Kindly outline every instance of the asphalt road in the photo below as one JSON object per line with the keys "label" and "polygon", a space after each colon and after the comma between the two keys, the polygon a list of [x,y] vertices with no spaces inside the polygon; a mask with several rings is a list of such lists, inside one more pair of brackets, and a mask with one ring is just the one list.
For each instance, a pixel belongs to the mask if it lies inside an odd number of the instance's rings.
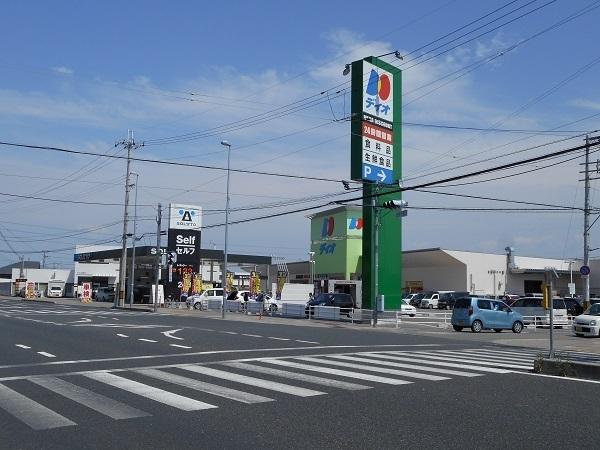
{"label": "asphalt road", "polygon": [[546,377],[529,373],[537,350],[493,344],[487,335],[446,335],[341,326],[303,321],[225,320],[193,314],[158,314],[89,307],[25,302],[14,299],[0,299],[0,447],[10,449],[163,448],[322,448],[481,448],[596,447],[596,435],[588,429],[600,416],[596,404],[600,394],[600,383]]}

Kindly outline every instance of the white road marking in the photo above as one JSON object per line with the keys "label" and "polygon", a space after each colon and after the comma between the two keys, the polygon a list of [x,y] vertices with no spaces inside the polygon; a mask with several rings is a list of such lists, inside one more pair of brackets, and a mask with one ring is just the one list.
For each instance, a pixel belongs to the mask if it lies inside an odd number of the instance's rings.
{"label": "white road marking", "polygon": [[305,343],[315,344],[319,344],[321,343],[313,341],[299,340],[295,340],[296,342]]}
{"label": "white road marking", "polygon": [[303,357],[297,357],[293,359],[321,364],[330,365],[349,368],[364,371],[388,374],[397,376],[420,379],[432,381],[440,381],[449,379],[451,378],[406,371],[366,365],[362,364],[347,363],[339,361],[330,360],[325,358]]}
{"label": "white road marking", "polygon": [[164,331],[166,332],[161,332],[165,337],[177,340],[184,340],[183,338],[179,337],[173,336],[173,334],[179,331],[181,331],[181,329],[173,329],[175,330]]}
{"label": "white road marking", "polygon": [[23,349],[31,349],[31,347],[26,345],[20,344],[15,344],[15,346]]}
{"label": "white road marking", "polygon": [[56,356],[52,354],[47,352],[39,351],[40,352],[36,352],[39,354],[46,357],[51,358],[55,358]]}
{"label": "white road marking", "polygon": [[29,377],[29,381],[83,405],[93,410],[117,420],[149,416],[149,414],[145,412],[84,388],[58,378],[50,376]]}
{"label": "white road marking", "polygon": [[189,349],[193,348],[191,346],[187,346],[176,344],[169,344],[170,346],[180,348]]}
{"label": "white road marking", "polygon": [[236,382],[274,391],[281,392],[292,395],[304,397],[323,395],[326,393],[317,391],[262,379],[228,372],[207,367],[195,365],[186,365],[184,366],[179,366],[179,368],[193,372],[222,379]]}
{"label": "white road marking", "polygon": [[425,359],[417,357],[418,356],[404,353],[402,357],[398,354],[388,355],[387,353],[380,355],[376,353],[369,353],[369,355],[378,358],[385,358],[389,360],[408,362],[410,363],[427,364],[437,366],[456,368],[471,370],[480,372],[501,373],[510,373],[511,371],[503,369],[479,366],[475,364],[470,365]]}
{"label": "white road marking", "polygon": [[305,364],[297,363],[291,361],[275,359],[261,359],[262,362],[289,367],[305,370],[318,372],[333,375],[337,375],[350,378],[354,378],[363,380],[395,385],[411,384],[413,382],[410,381],[395,379],[373,375],[344,370],[330,368]]}
{"label": "white road marking", "polygon": [[176,384],[188,388],[226,398],[248,404],[274,401],[273,399],[221,386],[194,379],[155,369],[140,369],[135,371],[146,376]]}
{"label": "white road marking", "polygon": [[517,357],[501,356],[494,354],[490,354],[478,352],[474,352],[469,350],[462,350],[462,349],[458,352],[449,351],[439,352],[445,354],[458,354],[463,357],[480,357],[486,360],[502,362],[514,362],[523,364],[527,364],[531,363],[534,359],[534,357],[525,358],[521,357]]}
{"label": "white road marking", "polygon": [[150,399],[185,411],[190,411],[216,408],[216,406],[189,398],[131,380],[106,372],[91,372],[83,375],[89,378],[106,384]]}
{"label": "white road marking", "polygon": [[289,341],[291,339],[286,338],[272,337],[267,337],[270,339],[285,341]]}
{"label": "white road marking", "polygon": [[414,355],[419,358],[430,359],[439,359],[443,361],[454,361],[464,363],[472,363],[478,365],[489,366],[493,366],[514,369],[531,369],[533,366],[533,360],[531,364],[526,366],[524,365],[504,363],[498,362],[486,361],[481,358],[475,359],[471,359],[467,357],[461,357],[460,355],[454,356],[447,355],[443,354],[438,354],[431,352],[415,352]]}
{"label": "white road marking", "polygon": [[481,376],[481,374],[469,372],[451,370],[435,367],[431,367],[420,365],[386,361],[375,358],[371,359],[363,357],[366,356],[374,357],[376,355],[357,354],[357,357],[346,355],[328,355],[325,357],[329,358],[342,359],[352,361],[370,363],[379,365],[383,365],[391,367],[397,367],[411,369],[421,371],[439,373],[458,376],[469,377],[474,377]]}
{"label": "white road marking", "polygon": [[116,335],[123,338],[127,338],[130,336],[123,334],[117,333]]}
{"label": "white road marking", "polygon": [[242,336],[252,337],[261,338],[264,336],[252,334],[246,334],[242,333]]}
{"label": "white road marking", "polygon": [[221,331],[219,332],[232,335],[236,335],[238,334],[237,332],[227,331]]}
{"label": "white road marking", "polygon": [[149,342],[153,343],[157,343],[158,341],[150,339],[140,338],[137,339],[140,341]]}
{"label": "white road marking", "polygon": [[76,423],[42,405],[15,391],[5,386],[0,384],[0,407],[35,430],[41,430],[76,425]]}
{"label": "white road marking", "polygon": [[69,322],[67,322],[71,324],[78,323],[88,323],[92,321],[90,318],[83,318],[80,320]]}
{"label": "white road marking", "polygon": [[343,381],[309,375],[288,371],[239,362],[227,362],[222,365],[264,374],[288,378],[316,384],[348,390],[362,390],[369,389],[372,387]]}

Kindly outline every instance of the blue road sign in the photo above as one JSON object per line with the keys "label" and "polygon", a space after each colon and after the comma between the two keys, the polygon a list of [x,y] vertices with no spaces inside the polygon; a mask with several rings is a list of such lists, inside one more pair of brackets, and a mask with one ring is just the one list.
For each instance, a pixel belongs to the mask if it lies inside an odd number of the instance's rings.
{"label": "blue road sign", "polygon": [[585,265],[583,265],[582,267],[581,265],[580,271],[581,275],[583,275],[585,276],[590,274],[590,267]]}
{"label": "blue road sign", "polygon": [[363,180],[375,181],[384,184],[394,184],[394,180],[393,171],[389,169],[385,169],[380,167],[369,164],[363,163],[362,170]]}

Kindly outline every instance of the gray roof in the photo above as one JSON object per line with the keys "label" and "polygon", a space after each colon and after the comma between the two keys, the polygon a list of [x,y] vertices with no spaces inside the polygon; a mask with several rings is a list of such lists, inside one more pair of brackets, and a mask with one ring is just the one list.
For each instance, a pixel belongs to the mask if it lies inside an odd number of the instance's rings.
{"label": "gray roof", "polygon": [[[7,275],[12,276],[12,269],[14,268],[18,268],[22,267],[20,262],[16,262],[16,263],[11,264],[1,267],[0,268],[0,275]],[[39,269],[40,267],[40,262],[38,261],[24,261],[24,268],[29,269]]]}

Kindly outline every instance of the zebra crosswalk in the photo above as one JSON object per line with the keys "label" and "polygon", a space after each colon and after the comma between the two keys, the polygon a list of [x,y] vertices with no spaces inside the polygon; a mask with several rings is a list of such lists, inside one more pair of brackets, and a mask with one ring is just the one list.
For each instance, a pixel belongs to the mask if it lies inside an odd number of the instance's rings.
{"label": "zebra crosswalk", "polygon": [[[79,309],[71,307],[40,308],[38,308],[15,306],[11,306],[9,307],[0,307],[0,313],[7,315],[40,315],[77,316],[139,316],[139,312],[131,311],[104,309]],[[163,315],[165,314],[157,313],[159,315]]]}
{"label": "zebra crosswalk", "polygon": [[[134,419],[157,415],[147,411],[149,401],[164,407],[196,414],[237,403],[248,405],[278,401],[283,397],[307,398],[326,395],[335,391],[362,391],[383,385],[399,387],[420,383],[444,382],[456,377],[468,378],[530,370],[537,352],[528,350],[515,350],[495,348],[474,348],[455,350],[393,350],[251,358],[198,364],[177,364],[162,366],[80,372],[57,375],[40,375],[0,380],[0,421],[6,421],[10,417],[35,430],[77,426],[79,417],[69,417],[67,405],[54,412],[48,403],[48,396],[43,395],[44,390],[55,394],[54,401],[74,402],[88,409],[91,414],[98,414],[114,420]],[[27,389],[27,383],[35,385],[37,389]]]}

